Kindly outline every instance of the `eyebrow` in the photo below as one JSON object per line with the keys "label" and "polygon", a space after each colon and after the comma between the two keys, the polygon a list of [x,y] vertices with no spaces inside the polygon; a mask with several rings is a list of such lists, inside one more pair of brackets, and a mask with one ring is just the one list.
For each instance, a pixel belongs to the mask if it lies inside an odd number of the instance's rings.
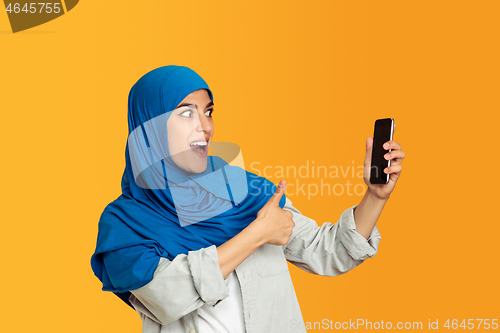
{"label": "eyebrow", "polygon": [[[177,107],[176,108],[176,109],[184,106],[195,106],[196,108],[196,105],[191,103],[182,103]],[[205,108],[207,108],[215,104],[212,101],[208,103]]]}

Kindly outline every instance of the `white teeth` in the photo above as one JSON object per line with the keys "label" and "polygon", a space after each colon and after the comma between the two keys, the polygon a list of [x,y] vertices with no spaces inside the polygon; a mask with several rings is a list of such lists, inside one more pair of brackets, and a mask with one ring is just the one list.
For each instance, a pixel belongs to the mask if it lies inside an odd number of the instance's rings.
{"label": "white teeth", "polygon": [[199,142],[194,142],[190,144],[193,145],[206,146],[207,144],[207,142],[205,141],[197,141]]}

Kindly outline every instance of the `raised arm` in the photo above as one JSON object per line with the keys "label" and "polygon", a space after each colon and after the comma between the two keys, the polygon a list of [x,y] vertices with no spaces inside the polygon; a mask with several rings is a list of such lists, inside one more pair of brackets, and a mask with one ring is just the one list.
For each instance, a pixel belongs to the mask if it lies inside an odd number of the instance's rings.
{"label": "raised arm", "polygon": [[[400,176],[402,169],[401,163],[405,157],[405,153],[400,145],[397,141],[393,140],[383,143],[383,148],[391,151],[384,155],[384,158],[390,162],[391,166],[382,171],[389,175],[389,183],[380,185],[370,183],[371,163],[372,154],[373,138],[369,137],[366,141],[366,151],[364,163],[364,180],[368,187],[364,197],[354,212],[354,216],[356,221],[357,231],[366,238],[368,238],[376,223],[386,203],[394,189],[397,181]],[[393,126],[395,131],[396,124]]]}
{"label": "raised arm", "polygon": [[368,240],[357,232],[353,212],[357,205],[345,210],[341,215],[339,220],[334,224],[326,222],[320,226],[312,219],[305,216],[293,206],[291,201],[288,199],[283,209],[292,212],[295,225],[289,241],[283,248],[286,259],[293,264],[306,271],[315,274],[326,276],[336,276],[347,272],[360,264],[366,259],[374,256],[377,252],[381,237],[376,225],[372,231]]}
{"label": "raised arm", "polygon": [[360,203],[344,211],[337,223],[333,224],[326,222],[320,227],[311,219],[304,216],[294,207],[288,198],[284,209],[293,213],[293,219],[296,225],[288,243],[283,248],[287,260],[304,270],[316,274],[332,276],[342,274],[362,263],[366,258],[374,256],[378,250],[378,245],[381,237],[376,226],[377,221],[399,178],[402,168],[401,163],[405,157],[405,153],[397,141],[391,140],[383,144],[384,149],[391,150],[383,157],[391,162],[391,166],[382,171],[389,174],[389,183],[384,185],[374,185],[370,183],[371,161],[373,138],[369,137],[366,141],[366,152],[364,164],[364,180],[369,188]]}

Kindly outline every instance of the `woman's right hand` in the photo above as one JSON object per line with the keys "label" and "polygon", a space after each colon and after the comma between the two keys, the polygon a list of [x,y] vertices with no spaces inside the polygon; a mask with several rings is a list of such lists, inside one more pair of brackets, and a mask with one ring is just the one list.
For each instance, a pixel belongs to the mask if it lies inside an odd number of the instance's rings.
{"label": "woman's right hand", "polygon": [[287,183],[283,180],[281,180],[274,195],[269,200],[260,210],[257,215],[257,219],[251,223],[263,237],[263,242],[275,245],[285,245],[288,243],[289,239],[292,234],[292,230],[295,224],[292,218],[293,214],[289,211],[283,210],[279,205],[280,200],[286,189]]}
{"label": "woman's right hand", "polygon": [[283,210],[279,205],[280,200],[285,192],[286,186],[286,182],[282,180],[275,193],[257,214],[257,218],[238,234],[223,244],[217,247],[219,263],[223,277],[225,278],[239,265],[249,256],[261,246],[267,243],[275,245],[286,245],[288,242],[295,224],[292,219],[293,215],[290,211]]}

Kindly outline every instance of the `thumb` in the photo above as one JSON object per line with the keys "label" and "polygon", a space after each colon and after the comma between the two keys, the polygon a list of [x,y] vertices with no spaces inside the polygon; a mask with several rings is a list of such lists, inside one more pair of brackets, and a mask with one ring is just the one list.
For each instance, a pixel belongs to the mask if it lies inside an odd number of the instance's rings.
{"label": "thumb", "polygon": [[268,204],[278,206],[281,199],[285,191],[287,184],[284,180],[281,180],[277,187],[276,191],[273,196],[269,199]]}
{"label": "thumb", "polygon": [[368,137],[366,141],[366,150],[365,160],[364,162],[366,168],[366,166],[370,167],[371,163],[372,153],[373,139],[372,137]]}

